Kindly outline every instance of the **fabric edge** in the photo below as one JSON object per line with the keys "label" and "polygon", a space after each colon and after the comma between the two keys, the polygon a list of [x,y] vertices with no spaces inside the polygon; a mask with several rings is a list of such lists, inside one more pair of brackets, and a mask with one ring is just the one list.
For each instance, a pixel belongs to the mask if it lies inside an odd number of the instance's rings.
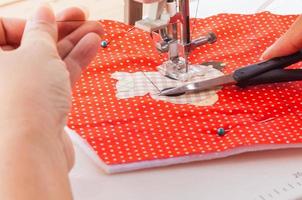
{"label": "fabric edge", "polygon": [[103,162],[89,144],[84,140],[74,131],[67,127],[65,127],[66,132],[68,133],[73,141],[74,142],[79,145],[86,155],[93,160],[95,164],[109,174],[121,173],[126,172],[145,169],[152,168],[161,167],[179,164],[183,164],[192,162],[203,161],[227,157],[237,155],[244,153],[261,151],[270,150],[286,149],[297,148],[302,148],[302,144],[283,144],[261,145],[255,146],[241,147],[234,149],[229,150],[222,152],[218,152],[199,155],[182,156],[180,157],[161,159],[146,161],[134,162],[136,163],[122,164],[108,165]]}
{"label": "fabric edge", "polygon": [[65,127],[64,129],[70,137],[72,141],[78,145],[81,149],[96,165],[102,169],[107,173],[111,173],[110,172],[108,168],[108,165],[103,162],[98,156],[97,154],[93,149],[89,143],[87,142],[82,138],[73,130],[66,126]]}
{"label": "fabric edge", "polygon": [[151,168],[161,167],[179,164],[191,163],[192,162],[212,160],[222,158],[224,158],[250,152],[257,152],[271,150],[301,148],[302,148],[302,144],[291,144],[279,145],[273,144],[275,145],[262,145],[245,147],[241,147],[234,149],[222,152],[216,153],[218,152],[199,155],[195,155],[178,157],[174,158],[160,159],[149,161],[144,161],[133,163],[125,164],[109,165],[107,170],[110,174],[127,172],[132,171]]}

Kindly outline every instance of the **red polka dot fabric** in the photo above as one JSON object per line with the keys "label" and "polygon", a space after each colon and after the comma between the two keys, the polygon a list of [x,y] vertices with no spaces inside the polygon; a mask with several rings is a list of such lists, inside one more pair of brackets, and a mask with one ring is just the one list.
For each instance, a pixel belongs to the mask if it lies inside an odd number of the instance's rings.
{"label": "red polka dot fabric", "polygon": [[[245,151],[251,151],[261,149],[282,148],[302,146],[302,82],[280,83],[256,86],[243,89],[233,86],[227,86],[218,92],[219,100],[214,106],[208,106],[178,105],[161,101],[157,101],[148,96],[118,100],[115,96],[115,88],[116,80],[111,78],[111,74],[117,71],[123,72],[156,71],[156,67],[166,60],[167,56],[158,53],[153,44],[150,34],[121,23],[112,21],[102,21],[107,34],[103,38],[109,42],[107,48],[100,48],[97,57],[85,71],[74,89],[73,100],[73,107],[69,117],[68,125],[91,145],[101,160],[108,166],[112,166],[145,163],[156,161],[160,167],[160,162],[165,160],[197,156],[197,160],[208,159],[230,155]],[[201,63],[207,61],[222,61],[228,65],[222,71],[227,74],[238,68],[258,61],[262,52],[287,30],[297,16],[282,16],[266,12],[252,15],[222,14],[204,19],[192,19],[192,37],[196,38],[212,31],[217,34],[218,39],[215,44],[202,46],[196,49],[189,57],[190,63]],[[218,136],[217,132],[218,128],[223,128],[227,131],[224,137]],[[296,64],[291,68],[299,68],[301,64]],[[185,161],[177,159],[173,164]],[[144,165],[136,168],[149,167]]]}

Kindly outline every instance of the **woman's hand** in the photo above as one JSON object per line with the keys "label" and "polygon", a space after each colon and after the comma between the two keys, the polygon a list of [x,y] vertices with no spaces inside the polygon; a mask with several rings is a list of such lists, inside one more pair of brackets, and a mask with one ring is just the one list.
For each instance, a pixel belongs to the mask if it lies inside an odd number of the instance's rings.
{"label": "woman's hand", "polygon": [[[66,62],[71,62],[67,55],[73,51],[73,59],[76,58],[77,60],[75,63],[81,62],[80,65],[85,66],[90,62],[91,57],[84,56],[82,51],[86,51],[87,43],[96,45],[98,43],[89,42],[91,39],[91,35],[87,40],[87,33],[94,33],[97,35],[103,34],[103,30],[101,24],[97,22],[90,21],[86,21],[86,15],[80,8],[72,7],[74,8],[69,8],[63,11],[56,16],[56,18],[58,29],[58,38],[57,45],[58,51],[62,59],[67,59]],[[26,21],[22,19],[0,18],[0,48],[6,51],[13,50],[19,47],[20,45],[23,34]],[[79,76],[81,70],[78,70],[81,68],[75,68],[78,69],[69,71],[74,74],[74,73],[78,74],[75,76],[71,76],[73,84]],[[79,41],[84,37],[86,37],[86,43]],[[91,51],[93,52],[93,48]]]}
{"label": "woman's hand", "polygon": [[[2,19],[0,26],[0,134],[0,156],[1,160],[0,169],[0,199],[70,199],[71,195],[68,180],[68,172],[72,166],[74,158],[72,146],[68,137],[63,131],[71,104],[71,88],[75,81],[79,79],[82,68],[88,64],[95,55],[100,41],[99,35],[103,32],[101,25],[96,22],[85,22],[85,15],[81,10],[73,8],[65,11],[56,17],[48,6],[42,6],[31,20],[27,21],[12,19]],[[78,20],[83,22],[70,23],[60,21],[71,21]]]}
{"label": "woman's hand", "polygon": [[288,55],[296,52],[302,48],[302,16],[301,16],[297,18],[297,19],[285,34],[281,37],[270,47],[263,53],[262,58],[263,59],[269,59],[274,57],[278,57]]}

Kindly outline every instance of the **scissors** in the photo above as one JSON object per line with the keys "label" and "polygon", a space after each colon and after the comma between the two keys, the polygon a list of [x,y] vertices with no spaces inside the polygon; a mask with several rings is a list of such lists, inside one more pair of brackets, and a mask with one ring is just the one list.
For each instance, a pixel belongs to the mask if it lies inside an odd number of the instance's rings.
{"label": "scissors", "polygon": [[288,82],[302,80],[302,69],[283,69],[289,66],[302,60],[302,50],[301,50],[293,54],[287,56],[279,57],[243,67],[236,70],[233,73],[210,79],[206,80],[189,83],[179,87],[163,89],[159,94],[161,96],[178,96],[189,93],[195,93],[207,90],[213,89],[219,86],[232,85],[236,85],[242,88],[249,86],[256,85],[272,83],[283,82]]}

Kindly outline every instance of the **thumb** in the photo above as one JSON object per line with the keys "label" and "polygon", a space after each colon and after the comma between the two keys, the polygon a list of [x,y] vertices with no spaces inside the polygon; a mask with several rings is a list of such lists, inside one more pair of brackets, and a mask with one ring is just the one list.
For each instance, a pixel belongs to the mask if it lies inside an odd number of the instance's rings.
{"label": "thumb", "polygon": [[26,24],[21,44],[21,47],[30,47],[30,50],[39,52],[43,49],[49,51],[57,51],[56,47],[56,43],[58,35],[56,22],[55,20],[55,16],[51,8],[46,4],[40,6],[36,12],[33,18],[30,19]]}
{"label": "thumb", "polygon": [[270,47],[262,54],[261,58],[266,60],[274,57],[278,57],[288,55],[294,53],[302,48],[302,14],[291,26],[287,32],[282,36]]}

